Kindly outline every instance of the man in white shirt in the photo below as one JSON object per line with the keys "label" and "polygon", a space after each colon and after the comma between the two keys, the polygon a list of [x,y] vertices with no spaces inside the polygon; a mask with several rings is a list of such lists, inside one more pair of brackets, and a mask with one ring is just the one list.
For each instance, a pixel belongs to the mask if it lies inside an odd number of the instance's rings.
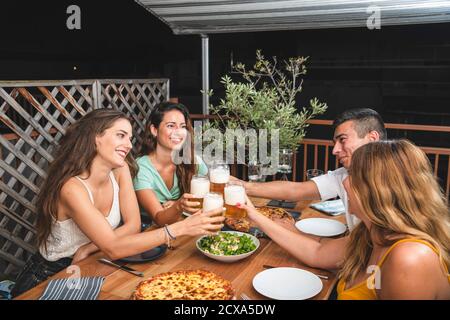
{"label": "man in white shirt", "polygon": [[333,125],[335,129],[333,138],[334,144],[332,152],[343,167],[334,170],[305,182],[275,181],[262,183],[246,182],[244,184],[248,195],[261,197],[291,201],[308,200],[327,200],[339,196],[342,200],[346,209],[346,219],[350,231],[359,221],[355,216],[348,212],[347,194],[344,189],[342,182],[348,175],[347,169],[350,167],[352,155],[355,150],[361,146],[374,141],[383,140],[387,139],[387,135],[382,118],[376,111],[366,108],[360,109],[351,109],[344,112],[334,120]]}

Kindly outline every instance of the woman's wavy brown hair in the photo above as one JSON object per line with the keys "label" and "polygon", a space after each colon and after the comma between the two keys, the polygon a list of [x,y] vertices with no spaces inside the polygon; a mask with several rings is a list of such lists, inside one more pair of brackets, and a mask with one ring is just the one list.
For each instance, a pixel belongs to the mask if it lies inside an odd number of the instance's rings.
{"label": "woman's wavy brown hair", "polygon": [[[125,119],[131,122],[129,118],[122,112],[111,109],[98,109],[90,112],[68,127],[65,134],[61,139],[57,148],[54,154],[54,158],[47,171],[48,173],[40,189],[37,199],[36,208],[38,213],[37,222],[37,241],[39,246],[43,245],[46,250],[46,240],[50,236],[53,219],[57,219],[57,210],[62,186],[71,178],[87,172],[89,177],[93,159],[97,156],[95,138],[104,134],[105,130],[113,126],[114,122],[120,119]],[[130,152],[127,156],[126,161],[130,167],[132,174],[136,172],[136,164]]]}
{"label": "woman's wavy brown hair", "polygon": [[385,247],[390,246],[401,238],[411,238],[420,239],[428,242],[438,251],[440,260],[448,267],[450,263],[450,223],[448,202],[437,181],[433,174],[431,165],[425,153],[419,148],[407,140],[398,140],[394,141],[382,141],[370,143],[357,149],[353,155],[349,172],[351,179],[351,188],[362,211],[371,223],[370,231],[364,223],[360,223],[351,233],[350,240],[340,277],[348,282],[352,282],[358,273],[365,272],[373,249],[372,238],[376,240],[376,244]]}
{"label": "woman's wavy brown hair", "polygon": [[[189,192],[190,184],[193,175],[195,175],[197,171],[197,167],[194,162],[194,144],[192,124],[188,110],[182,103],[162,102],[153,109],[151,113],[145,130],[142,137],[142,145],[139,151],[139,156],[144,156],[149,155],[155,152],[157,147],[157,138],[151,134],[150,129],[152,125],[158,129],[166,113],[173,110],[176,110],[182,113],[185,119],[186,127],[190,139],[186,139],[184,143],[190,143],[190,148],[188,148],[190,154],[188,158],[191,161],[184,161],[180,164],[176,165],[176,173],[178,180],[178,184],[181,194]],[[183,155],[183,149],[180,155],[185,160],[185,155]]]}

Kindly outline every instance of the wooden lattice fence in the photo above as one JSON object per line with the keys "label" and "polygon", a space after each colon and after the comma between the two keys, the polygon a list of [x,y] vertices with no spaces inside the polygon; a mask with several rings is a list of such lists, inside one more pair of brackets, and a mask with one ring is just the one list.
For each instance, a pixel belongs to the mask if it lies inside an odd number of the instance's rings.
{"label": "wooden lattice fence", "polygon": [[34,205],[40,184],[45,176],[45,171],[52,158],[52,152],[68,126],[92,109],[109,108],[121,110],[133,119],[133,145],[140,145],[140,136],[143,131],[150,112],[156,104],[169,98],[169,79],[107,80],[92,80],[5,82],[0,82],[0,252],[0,273],[14,278],[29,256],[35,252],[36,248],[34,244],[36,213]]}

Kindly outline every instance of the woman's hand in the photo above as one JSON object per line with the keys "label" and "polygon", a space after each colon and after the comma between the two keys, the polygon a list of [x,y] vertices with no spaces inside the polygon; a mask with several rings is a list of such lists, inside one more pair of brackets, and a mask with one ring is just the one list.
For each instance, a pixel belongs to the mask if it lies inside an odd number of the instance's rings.
{"label": "woman's hand", "polygon": [[98,250],[98,249],[93,243],[89,243],[82,246],[78,249],[74,255],[72,260],[72,264],[75,264],[83,260],[89,256],[89,255]]}
{"label": "woman's hand", "polygon": [[247,216],[251,221],[255,223],[256,226],[260,228],[264,231],[264,229],[266,225],[272,223],[273,221],[263,215],[257,211],[257,210],[246,194],[246,204],[237,203],[236,206],[247,211]]}
{"label": "woman's hand", "polygon": [[187,235],[193,236],[202,235],[211,235],[219,231],[223,226],[223,221],[226,219],[223,215],[223,208],[219,208],[211,211],[205,212],[201,210],[194,214],[188,217],[179,223],[183,225],[183,229],[182,234]]}
{"label": "woman's hand", "polygon": [[272,220],[259,213],[247,196],[247,204],[237,204],[237,207],[241,208],[246,210],[249,218],[251,220],[260,228],[264,231],[267,226],[273,223],[277,224],[291,231],[298,232],[298,231],[294,224],[290,220],[284,219],[276,219]]}
{"label": "woman's hand", "polygon": [[247,215],[249,219],[255,222],[256,222],[256,217],[262,216],[262,214],[258,213],[257,209],[256,209],[251,201],[247,198],[247,204],[237,203],[236,206],[247,211]]}
{"label": "woman's hand", "polygon": [[177,202],[178,207],[179,211],[184,212],[191,213],[191,214],[196,212],[199,211],[199,206],[200,208],[201,203],[196,201],[189,201],[196,196],[192,195],[193,194],[186,193],[182,195],[182,196]]}

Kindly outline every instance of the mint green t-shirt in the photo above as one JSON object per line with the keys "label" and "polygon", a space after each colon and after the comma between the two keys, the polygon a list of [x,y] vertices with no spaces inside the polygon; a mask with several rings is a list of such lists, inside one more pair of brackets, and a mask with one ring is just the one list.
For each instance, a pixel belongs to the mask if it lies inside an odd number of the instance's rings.
{"label": "mint green t-shirt", "polygon": [[[173,187],[169,190],[167,186],[158,172],[154,167],[148,155],[140,157],[136,160],[139,167],[137,176],[133,179],[133,183],[135,191],[146,189],[151,189],[156,195],[161,204],[170,200],[177,200],[182,196],[178,184],[178,178],[175,171],[174,174],[174,178]],[[206,165],[200,157],[197,157],[198,162],[198,174],[207,175],[208,169]],[[141,207],[141,213],[146,213]]]}

